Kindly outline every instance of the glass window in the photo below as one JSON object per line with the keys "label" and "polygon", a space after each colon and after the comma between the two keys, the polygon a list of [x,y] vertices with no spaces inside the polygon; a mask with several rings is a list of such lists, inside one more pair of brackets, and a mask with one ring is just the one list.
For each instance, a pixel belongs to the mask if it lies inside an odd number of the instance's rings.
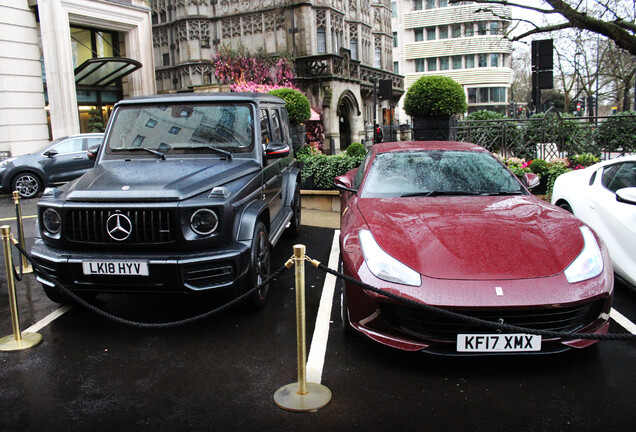
{"label": "glass window", "polygon": [[486,35],[487,33],[486,22],[478,22],[478,35]]}
{"label": "glass window", "polygon": [[424,39],[424,29],[422,28],[417,28],[414,30],[415,36],[415,41],[423,41]]}
{"label": "glass window", "polygon": [[461,69],[462,67],[462,56],[460,55],[456,56],[453,56],[452,59],[452,68],[455,69]]}
{"label": "glass window", "polygon": [[399,74],[399,62],[395,61],[393,63],[393,71],[395,74]]}
{"label": "glass window", "polygon": [[437,58],[428,58],[427,61],[427,67],[428,71],[436,71],[437,69]]}
{"label": "glass window", "polygon": [[468,68],[474,68],[475,66],[475,56],[472,54],[465,56],[465,67]]}
{"label": "glass window", "polygon": [[[254,124],[252,106],[246,103],[182,103],[177,106],[170,104],[119,107],[115,112],[116,120],[110,130],[106,144],[106,154],[124,152],[141,144],[140,138],[135,139],[136,131],[143,131],[148,140],[143,145],[156,150],[162,142],[166,153],[183,153],[206,154],[199,149],[203,146],[212,146],[226,149],[235,153],[243,153],[251,151],[254,145]],[[157,124],[151,129],[143,128],[151,118]],[[179,132],[175,134],[175,128],[179,128]]]}
{"label": "glass window", "polygon": [[450,68],[449,63],[450,63],[449,58],[450,57],[444,56],[446,57],[441,57],[439,58],[440,64],[440,70],[447,70]]}
{"label": "glass window", "polygon": [[448,39],[449,37],[448,26],[440,26],[439,29],[439,39]]}
{"label": "glass window", "polygon": [[394,32],[392,33],[393,37],[393,47],[397,47],[398,45],[398,36],[397,32]]}
{"label": "glass window", "polygon": [[56,151],[60,154],[80,152],[85,150],[84,139],[82,138],[73,139],[67,140],[59,144],[54,147]]}
{"label": "glass window", "polygon": [[452,26],[452,36],[453,38],[457,38],[461,37],[461,24],[455,24],[453,25]]}
{"label": "glass window", "polygon": [[416,72],[425,72],[425,59],[420,58],[415,60],[415,64]]}
{"label": "glass window", "polygon": [[363,185],[362,198],[372,197],[417,196],[437,196],[447,194],[485,195],[490,194],[496,195],[505,192],[517,194],[525,194],[521,185],[514,175],[501,164],[497,159],[486,152],[478,151],[460,151],[442,150],[430,151],[409,151],[389,152],[377,154],[369,170]]}
{"label": "glass window", "polygon": [[145,126],[149,128],[154,128],[156,126],[157,122],[157,120],[151,118],[146,122]]}
{"label": "glass window", "polygon": [[426,3],[426,9],[431,9],[435,8],[435,0],[426,0],[425,5]]}
{"label": "glass window", "polygon": [[422,10],[423,8],[423,0],[414,0],[413,5],[413,10]]}
{"label": "glass window", "polygon": [[474,36],[474,24],[472,23],[466,23],[464,24],[465,30],[465,35],[466,37],[470,37]]}
{"label": "glass window", "polygon": [[267,144],[271,141],[271,137],[269,121],[269,115],[267,109],[261,109],[260,112],[261,134],[261,140],[263,144]]}
{"label": "glass window", "polygon": [[282,142],[283,140],[282,124],[278,110],[272,110],[272,137],[273,141],[278,142]]}
{"label": "glass window", "polygon": [[477,98],[478,103],[488,103],[489,101],[489,88],[485,87],[483,88],[479,88],[478,91],[478,100]]}
{"label": "glass window", "polygon": [[448,5],[448,0],[438,0],[438,7],[447,7]]}
{"label": "glass window", "polygon": [[490,102],[506,102],[506,88],[504,87],[496,87],[490,89]]}
{"label": "glass window", "polygon": [[625,162],[623,163],[618,163],[604,169],[601,181],[604,187],[614,193],[620,189],[628,187],[636,187],[636,163],[632,162]]}
{"label": "glass window", "polygon": [[496,35],[500,33],[499,28],[500,28],[499,23],[500,22],[494,21],[492,22],[490,22],[490,34],[492,35]]}
{"label": "glass window", "polygon": [[476,104],[477,102],[477,89],[475,88],[468,88],[468,103],[471,104]]}
{"label": "glass window", "polygon": [[490,54],[490,66],[493,67],[498,67],[499,64],[498,59],[499,61],[498,54],[491,53],[493,54]]}
{"label": "glass window", "polygon": [[350,43],[351,58],[354,60],[358,60],[358,44],[357,40],[351,40]]}
{"label": "glass window", "polygon": [[436,27],[428,27],[426,28],[427,36],[427,40],[435,40],[436,38]]}
{"label": "glass window", "polygon": [[392,16],[393,18],[397,17],[397,7],[396,2],[391,2],[390,4]]}
{"label": "glass window", "polygon": [[382,66],[382,54],[381,49],[377,48],[375,51],[375,63],[374,63],[376,68],[381,68]]}
{"label": "glass window", "polygon": [[322,54],[327,52],[326,43],[326,34],[324,29],[318,29],[317,32],[317,47],[318,53]]}
{"label": "glass window", "polygon": [[486,54],[479,54],[478,57],[478,67],[486,67],[488,66],[487,61],[488,63],[488,58]]}

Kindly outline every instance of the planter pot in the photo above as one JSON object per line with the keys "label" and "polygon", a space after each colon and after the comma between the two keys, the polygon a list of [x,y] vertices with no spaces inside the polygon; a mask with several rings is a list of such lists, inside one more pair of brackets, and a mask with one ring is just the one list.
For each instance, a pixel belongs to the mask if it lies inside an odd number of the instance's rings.
{"label": "planter pot", "polygon": [[412,139],[418,141],[457,141],[457,132],[458,116],[434,116],[432,117],[413,117],[413,128]]}
{"label": "planter pot", "polygon": [[296,151],[305,145],[306,137],[306,132],[305,125],[303,124],[301,125],[291,126],[291,135],[293,146],[294,151]]}

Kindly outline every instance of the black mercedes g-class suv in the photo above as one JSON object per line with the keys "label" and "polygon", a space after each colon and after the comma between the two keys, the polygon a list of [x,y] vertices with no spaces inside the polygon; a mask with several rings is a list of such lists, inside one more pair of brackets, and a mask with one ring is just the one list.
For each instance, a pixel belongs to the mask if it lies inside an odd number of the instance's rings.
{"label": "black mercedes g-class suv", "polygon": [[[127,292],[131,293],[229,291],[234,297],[257,285],[269,276],[271,250],[285,229],[297,233],[300,223],[299,169],[294,157],[288,117],[283,99],[269,95],[246,93],[191,93],[132,98],[116,104],[93,169],[75,181],[60,188],[48,188],[38,204],[38,237],[31,251],[33,259],[53,278],[75,293]],[[67,300],[44,274],[36,274],[49,298],[57,303]],[[248,299],[254,308],[264,307],[268,287],[264,287]]]}

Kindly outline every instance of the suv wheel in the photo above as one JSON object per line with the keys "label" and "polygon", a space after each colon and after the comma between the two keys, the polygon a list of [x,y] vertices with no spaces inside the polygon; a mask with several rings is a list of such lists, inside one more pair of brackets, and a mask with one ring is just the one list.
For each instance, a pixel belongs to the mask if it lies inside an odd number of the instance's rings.
{"label": "suv wheel", "polygon": [[18,191],[22,198],[32,198],[36,196],[40,192],[42,184],[41,180],[35,175],[31,173],[23,172],[15,176],[12,183],[12,191]]}
{"label": "suv wheel", "polygon": [[[250,290],[270,277],[271,251],[271,246],[266,227],[262,222],[258,222],[255,227],[252,242],[250,265],[245,282],[246,284],[245,289]],[[269,283],[257,291],[247,299],[247,305],[250,310],[256,311],[261,309],[265,306],[269,287]]]}

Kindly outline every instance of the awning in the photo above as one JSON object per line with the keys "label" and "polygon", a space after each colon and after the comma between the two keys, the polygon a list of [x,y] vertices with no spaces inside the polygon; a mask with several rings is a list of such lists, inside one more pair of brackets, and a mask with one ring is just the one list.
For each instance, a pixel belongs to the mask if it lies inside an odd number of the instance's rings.
{"label": "awning", "polygon": [[108,86],[125,76],[142,67],[141,63],[132,59],[120,57],[105,57],[89,59],[76,68],[74,72],[76,85],[81,85],[103,87]]}

